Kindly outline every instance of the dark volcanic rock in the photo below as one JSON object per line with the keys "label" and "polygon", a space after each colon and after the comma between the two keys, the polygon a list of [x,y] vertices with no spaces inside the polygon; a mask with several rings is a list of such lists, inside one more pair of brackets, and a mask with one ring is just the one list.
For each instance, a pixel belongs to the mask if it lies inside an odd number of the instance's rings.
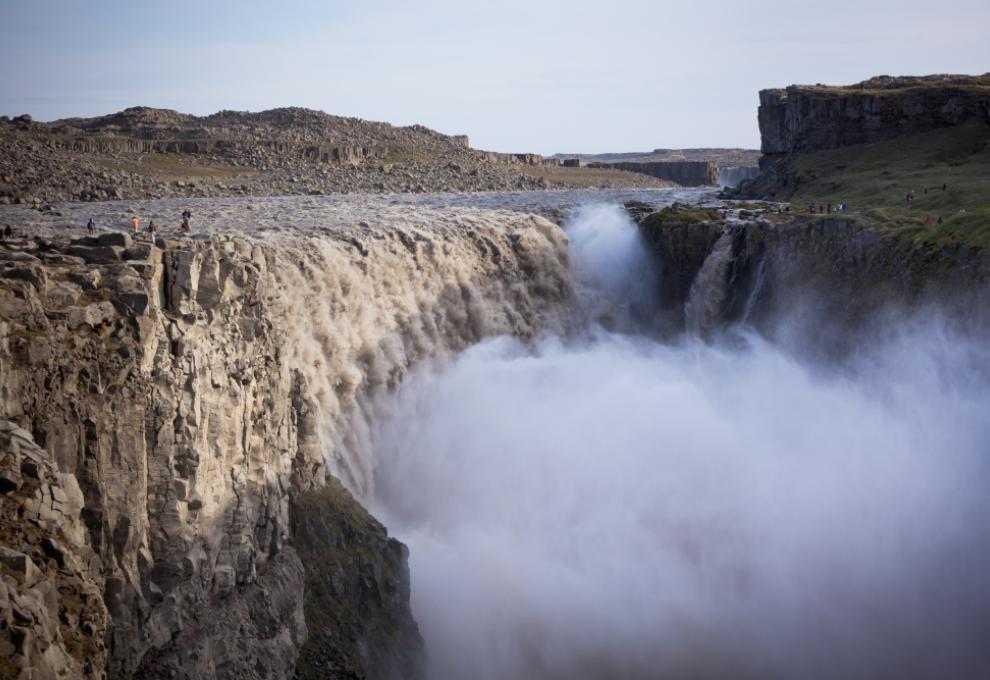
{"label": "dark volcanic rock", "polygon": [[400,677],[412,680],[423,676],[423,643],[409,607],[409,578],[406,547],[388,536],[385,528],[366,512],[336,480],[330,480],[326,487],[300,496],[291,506],[290,515],[295,546],[306,566],[305,587],[306,591],[305,614],[310,636],[301,650],[295,677],[300,680],[343,680],[353,678],[379,680]]}
{"label": "dark volcanic rock", "polygon": [[958,124],[973,116],[990,122],[990,74],[982,76],[879,77],[848,87],[805,86],[793,85],[785,89],[761,90],[758,116],[764,155],[811,152],[859,144],[876,142]]}

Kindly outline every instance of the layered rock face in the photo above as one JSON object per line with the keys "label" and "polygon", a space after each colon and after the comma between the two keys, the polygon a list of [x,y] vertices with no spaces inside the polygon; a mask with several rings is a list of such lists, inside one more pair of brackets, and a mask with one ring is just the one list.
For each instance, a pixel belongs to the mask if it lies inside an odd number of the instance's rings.
{"label": "layered rock face", "polygon": [[50,455],[35,444],[32,435],[8,420],[0,420],[0,579],[0,678],[16,678],[28,667],[39,678],[100,678],[105,656],[104,637],[109,620],[103,599],[101,558],[87,545],[85,525],[81,517],[85,500],[74,475],[60,471]]}
{"label": "layered rock face", "polygon": [[811,350],[839,354],[856,342],[857,331],[870,328],[886,314],[913,313],[928,306],[945,318],[982,336],[990,333],[990,258],[985,251],[961,244],[935,251],[906,242],[883,232],[842,217],[786,217],[743,210],[695,210],[687,216],[673,208],[647,215],[632,210],[651,251],[661,264],[658,297],[666,327],[671,333],[688,329],[704,337],[732,322],[747,322],[770,336],[783,331],[800,334]]}
{"label": "layered rock face", "polygon": [[715,163],[708,161],[658,161],[654,162],[639,162],[589,163],[587,167],[616,169],[639,173],[674,182],[683,186],[709,186],[717,184],[718,176],[718,168]]}
{"label": "layered rock face", "polygon": [[359,496],[374,484],[367,435],[377,398],[399,382],[413,363],[455,351],[493,332],[530,337],[554,320],[571,295],[565,236],[553,223],[525,215],[467,210],[423,212],[406,220],[328,227],[315,233],[224,234],[151,244],[114,231],[71,243],[59,238],[5,243],[0,250],[0,525],[5,547],[0,618],[8,626],[1,640],[11,673],[32,669],[33,677],[199,678],[380,677],[398,668],[414,676],[419,640],[410,612],[404,550],[330,477],[334,472]]}
{"label": "layered rock face", "polygon": [[961,123],[972,117],[990,121],[990,74],[982,76],[879,77],[848,87],[803,86],[794,85],[784,89],[761,90],[758,118],[761,135],[761,149],[764,155],[804,153],[860,144],[877,142]]}

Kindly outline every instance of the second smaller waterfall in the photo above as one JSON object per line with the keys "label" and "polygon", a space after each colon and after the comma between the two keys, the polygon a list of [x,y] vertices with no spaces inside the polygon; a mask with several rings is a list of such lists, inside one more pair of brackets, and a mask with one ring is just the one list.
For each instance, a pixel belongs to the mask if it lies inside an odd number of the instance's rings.
{"label": "second smaller waterfall", "polygon": [[732,236],[727,231],[719,237],[695,278],[691,286],[685,308],[685,324],[688,331],[702,337],[707,337],[720,322],[727,291],[726,281],[727,269],[731,261],[732,251]]}

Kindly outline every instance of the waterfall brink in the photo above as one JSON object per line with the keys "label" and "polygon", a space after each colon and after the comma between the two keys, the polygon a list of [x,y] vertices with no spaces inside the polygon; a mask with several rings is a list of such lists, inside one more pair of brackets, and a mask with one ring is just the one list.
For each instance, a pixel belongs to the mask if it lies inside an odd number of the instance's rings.
{"label": "waterfall brink", "polygon": [[509,335],[528,341],[557,321],[573,295],[566,235],[555,225],[543,218],[506,212],[471,210],[439,210],[373,224],[364,221],[359,229],[327,229],[324,236],[276,245],[274,266],[282,297],[284,331],[292,369],[304,384],[304,392],[312,403],[327,468],[361,498],[371,493],[374,468],[370,452],[369,432],[376,399],[398,385],[411,366],[422,359],[447,356],[489,335]]}
{"label": "waterfall brink", "polygon": [[722,310],[727,294],[727,270],[731,260],[733,240],[731,234],[727,232],[721,235],[708,255],[692,284],[685,307],[685,322],[688,331],[701,337],[708,337],[721,321]]}

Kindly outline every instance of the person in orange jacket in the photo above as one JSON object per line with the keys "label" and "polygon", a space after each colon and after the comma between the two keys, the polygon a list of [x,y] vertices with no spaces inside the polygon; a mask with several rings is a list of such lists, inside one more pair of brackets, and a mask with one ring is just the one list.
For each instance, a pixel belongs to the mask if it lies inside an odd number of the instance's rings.
{"label": "person in orange jacket", "polygon": [[131,222],[132,228],[132,232],[137,233],[139,230],[139,220],[137,216],[136,215],[132,217]]}

